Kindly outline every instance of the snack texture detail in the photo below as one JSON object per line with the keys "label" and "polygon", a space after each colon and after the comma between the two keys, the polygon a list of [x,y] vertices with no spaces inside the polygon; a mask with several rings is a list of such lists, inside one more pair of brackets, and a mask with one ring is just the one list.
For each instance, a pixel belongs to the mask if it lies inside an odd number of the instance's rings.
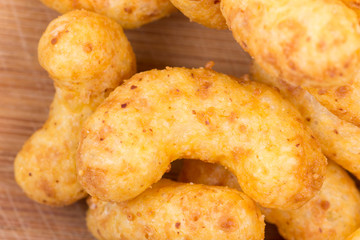
{"label": "snack texture detail", "polygon": [[95,198],[88,199],[89,209],[87,215],[87,224],[89,229],[98,240],[122,239],[192,239],[196,240],[211,239],[221,239],[236,240],[240,239],[249,240],[260,240],[264,239],[264,219],[255,203],[244,194],[233,189],[222,187],[209,186],[178,183],[163,179],[137,197],[131,200],[119,203],[104,202]]}
{"label": "snack texture detail", "polygon": [[50,108],[49,117],[41,129],[37,131],[28,139],[15,159],[15,177],[17,182],[30,198],[41,203],[56,206],[68,205],[82,198],[87,195],[77,180],[75,164],[76,153],[80,137],[81,128],[87,117],[91,115],[96,108],[123,80],[132,76],[136,71],[135,56],[129,43],[120,25],[108,18],[91,12],[77,10],[66,14],[51,22],[40,40],[38,50],[39,61],[42,67],[47,70],[55,85],[55,96]]}
{"label": "snack texture detail", "polygon": [[[265,217],[266,221],[276,224],[281,235],[286,239],[309,240],[316,240],[320,239],[335,240],[344,239],[347,237],[360,226],[360,193],[351,177],[339,166],[331,161],[329,161],[325,180],[322,188],[319,193],[302,207],[295,210],[282,210],[278,209],[260,208]],[[179,176],[179,180],[185,182],[192,182],[196,184],[202,184],[220,186],[228,186],[236,189],[241,190],[234,175],[219,165],[211,164],[193,160],[185,160],[184,164]]]}
{"label": "snack texture detail", "polygon": [[164,70],[153,70],[137,74],[115,90],[86,122],[83,128],[77,159],[78,179],[89,194],[103,200],[119,202],[133,198],[161,179],[162,175],[168,170],[172,161],[184,158],[198,159],[208,162],[223,164],[235,174],[244,192],[263,206],[278,208],[291,209],[300,207],[318,192],[323,182],[327,162],[311,132],[304,124],[299,112],[275,90],[265,85],[250,81],[246,77],[238,79],[207,69],[168,68]]}
{"label": "snack texture detail", "polygon": [[115,20],[124,28],[128,29],[137,28],[143,25],[157,20],[170,15],[170,14],[176,10],[169,0],[94,0],[40,0],[47,6],[61,13],[65,13],[77,9],[83,9],[105,15]]}
{"label": "snack texture detail", "polygon": [[351,82],[358,73],[358,68],[360,64],[360,27],[357,15],[354,11],[338,0],[316,0],[259,0],[255,1],[249,0],[221,0],[221,9],[229,27],[238,43],[255,59],[258,64],[274,77],[279,77],[293,85],[300,85],[304,87],[326,87],[343,85]]}

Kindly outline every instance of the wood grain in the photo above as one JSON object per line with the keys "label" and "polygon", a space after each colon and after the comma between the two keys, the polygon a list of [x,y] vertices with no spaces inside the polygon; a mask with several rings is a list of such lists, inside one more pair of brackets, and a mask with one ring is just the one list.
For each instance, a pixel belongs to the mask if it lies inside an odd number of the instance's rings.
{"label": "wood grain", "polygon": [[[93,239],[87,231],[84,218],[86,209],[84,201],[65,208],[52,208],[35,203],[28,199],[16,184],[13,175],[13,159],[27,138],[37,129],[41,126],[47,117],[49,105],[52,99],[54,91],[52,81],[38,63],[37,58],[37,46],[39,38],[49,22],[59,14],[43,6],[38,0],[0,0],[0,239],[71,239]],[[191,23],[178,12],[169,18],[153,23],[136,30],[125,31],[133,46],[137,57],[139,71],[168,66],[178,66],[195,67],[204,66],[207,61],[212,60],[216,63],[214,69],[231,75],[240,76],[248,71],[250,59],[233,39],[229,31],[220,31],[208,29],[195,23]],[[280,239],[273,227],[267,231],[267,239]]]}

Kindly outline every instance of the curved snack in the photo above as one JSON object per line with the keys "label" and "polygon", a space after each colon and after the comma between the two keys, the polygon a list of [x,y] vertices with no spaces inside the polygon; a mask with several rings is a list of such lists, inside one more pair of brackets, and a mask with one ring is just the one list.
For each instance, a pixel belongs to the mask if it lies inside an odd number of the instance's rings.
{"label": "curved snack", "polygon": [[318,140],[324,154],[343,167],[355,175],[360,180],[360,128],[346,121],[340,119],[319,103],[311,94],[299,87],[292,87],[283,81],[272,77],[263,70],[258,64],[254,63],[254,64],[251,70],[253,80],[271,85],[277,87],[283,95],[293,103],[299,110],[306,120],[306,124],[313,130],[314,135]]}
{"label": "curved snack", "polygon": [[38,50],[39,62],[49,73],[54,82],[56,92],[50,108],[49,117],[43,127],[32,135],[15,158],[15,176],[18,183],[28,196],[37,202],[57,206],[68,205],[87,195],[83,190],[77,180],[75,165],[75,158],[79,140],[81,127],[85,120],[107,96],[115,88],[125,79],[135,73],[135,57],[131,47],[120,25],[113,21],[100,15],[82,10],[68,13],[51,22],[40,40]]}
{"label": "curved snack", "polygon": [[360,228],[357,230],[347,238],[345,239],[348,240],[360,240]]}
{"label": "curved snack", "polygon": [[227,29],[226,22],[221,12],[220,7],[220,0],[199,0],[195,1],[191,0],[170,0],[174,6],[182,12],[186,16],[192,21],[196,22],[210,28],[219,29]]}
{"label": "curved snack", "polygon": [[[360,226],[360,193],[351,178],[341,167],[330,161],[328,166],[325,180],[322,188],[318,194],[303,206],[299,209],[286,211],[277,209],[270,209],[262,208],[262,212],[265,216],[266,221],[276,224],[280,233],[285,239],[312,240],[324,239],[333,240],[344,239]],[[211,185],[227,186],[241,190],[234,175],[219,165],[210,164],[192,160],[185,160],[182,171],[179,176],[180,181]]]}
{"label": "curved snack", "polygon": [[360,78],[359,80],[360,75],[356,76],[351,84],[328,88],[306,88],[319,102],[331,112],[341,119],[342,119],[358,126],[360,126]]}
{"label": "curved snack", "polygon": [[257,240],[264,239],[264,219],[254,202],[244,194],[232,189],[221,187],[176,183],[169,180],[161,180],[152,187],[133,199],[125,202],[117,203],[104,202],[95,198],[88,199],[89,209],[87,215],[87,224],[89,229],[96,238],[100,240],[121,239],[185,239],[190,238],[195,240],[212,239],[246,239]]}
{"label": "curved snack", "polygon": [[166,70],[154,70],[137,74],[113,92],[87,121],[83,128],[77,157],[78,179],[89,194],[103,200],[122,201],[135,197],[159,180],[166,171],[173,160],[184,158],[194,158],[209,162],[219,163],[227,167],[238,176],[239,182],[244,192],[262,205],[268,207],[291,208],[299,207],[311,198],[321,187],[326,167],[326,159],[322,154],[318,145],[302,122],[300,115],[290,103],[285,100],[273,89],[261,84],[249,81],[245,78],[237,79],[206,69],[167,68]]}
{"label": "curved snack", "polygon": [[221,0],[221,7],[222,12],[235,38],[240,44],[258,63],[264,69],[273,76],[283,78],[291,84],[306,86],[333,86],[348,83],[356,76],[360,62],[360,28],[356,13],[347,7],[339,0],[314,0],[260,0],[256,1],[246,0],[241,1],[235,0]]}
{"label": "curved snack", "polygon": [[170,14],[176,10],[169,0],[95,0],[40,0],[47,6],[61,13],[65,13],[77,9],[84,9],[106,15],[107,16],[115,20],[124,28],[130,29],[131,28],[137,28],[143,25],[157,20],[170,15]]}

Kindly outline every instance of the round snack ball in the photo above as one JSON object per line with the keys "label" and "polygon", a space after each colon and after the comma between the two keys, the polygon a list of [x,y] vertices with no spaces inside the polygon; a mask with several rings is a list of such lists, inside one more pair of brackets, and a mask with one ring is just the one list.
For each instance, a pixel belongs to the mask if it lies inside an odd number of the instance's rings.
{"label": "round snack ball", "polygon": [[133,50],[120,25],[114,21],[104,16],[83,10],[76,10],[66,14],[51,22],[40,40],[38,50],[39,61],[42,67],[49,72],[50,76],[54,79],[56,85],[71,91],[78,92],[82,94],[88,95],[95,91],[101,90],[105,91],[109,82],[120,84],[122,80],[128,78],[134,73],[136,68]]}
{"label": "round snack ball", "polygon": [[220,0],[196,0],[198,1],[190,0],[171,0],[175,7],[177,8],[186,16],[192,21],[196,22],[210,28],[219,29],[227,29],[226,21],[221,12],[220,7]]}

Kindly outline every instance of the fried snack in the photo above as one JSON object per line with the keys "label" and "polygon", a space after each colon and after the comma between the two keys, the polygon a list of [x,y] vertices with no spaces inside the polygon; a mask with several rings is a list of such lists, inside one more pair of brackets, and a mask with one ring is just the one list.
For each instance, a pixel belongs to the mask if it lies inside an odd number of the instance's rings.
{"label": "fried snack", "polygon": [[38,202],[50,205],[61,206],[70,204],[87,195],[80,185],[77,180],[75,165],[75,158],[79,140],[81,127],[84,121],[107,96],[116,87],[124,80],[135,73],[135,57],[131,47],[120,25],[106,17],[82,10],[77,10],[64,15],[51,22],[40,40],[38,51],[39,61],[42,67],[47,70],[54,82],[56,92],[50,108],[49,117],[43,127],[32,135],[15,158],[15,176],[17,182],[29,197]]}
{"label": "fried snack", "polygon": [[312,129],[315,137],[319,140],[321,148],[325,155],[355,175],[360,180],[360,128],[346,121],[340,119],[329,111],[316,100],[310,93],[299,87],[292,87],[280,79],[273,78],[262,69],[258,64],[254,63],[254,64],[251,70],[253,80],[277,87],[285,97],[291,101],[299,110],[306,120],[306,124]]}
{"label": "fried snack", "polygon": [[134,199],[125,202],[117,203],[106,202],[93,198],[88,199],[89,209],[87,215],[87,224],[89,229],[96,238],[104,240],[117,239],[196,239],[202,240],[207,239],[248,239],[246,240],[264,239],[264,219],[255,203],[244,194],[236,190],[222,187],[209,186],[178,183],[163,179]]}
{"label": "fried snack", "polygon": [[40,0],[43,4],[52,9],[53,9],[62,14],[78,9],[84,9],[90,11],[94,11],[92,4],[92,1],[94,0]]}
{"label": "fried snack", "polygon": [[360,126],[360,75],[356,76],[351,84],[328,88],[306,88],[318,101],[330,111],[334,114],[341,119],[349,122],[358,126]]}
{"label": "fried snack", "polygon": [[[341,167],[330,161],[327,169],[326,178],[322,188],[319,193],[307,203],[299,209],[287,211],[276,209],[271,209],[261,208],[266,221],[276,224],[281,235],[286,239],[297,239],[312,240],[325,239],[332,240],[344,239],[360,226],[360,194],[354,182],[351,178]],[[180,181],[211,185],[223,186],[227,186],[241,190],[235,176],[221,166],[192,160],[185,160],[182,171],[179,176]]]}
{"label": "fried snack", "polygon": [[106,15],[107,16],[115,20],[123,27],[128,29],[137,28],[143,25],[157,20],[170,15],[170,14],[176,10],[169,0],[130,0],[132,1],[124,0],[40,0],[47,6],[61,13],[65,13],[75,9],[84,9]]}
{"label": "fried snack", "polygon": [[306,86],[334,86],[348,83],[354,78],[360,65],[360,27],[355,12],[347,7],[340,0],[314,0],[261,0],[255,1],[221,0],[221,6],[222,12],[235,38],[240,44],[270,75],[284,79],[291,84]]}
{"label": "fried snack", "polygon": [[299,112],[275,90],[265,85],[249,81],[248,78],[237,79],[206,69],[167,68],[166,70],[154,70],[137,74],[115,90],[86,122],[82,131],[82,138],[79,145],[77,163],[79,181],[89,194],[103,200],[122,201],[135,197],[159,180],[169,167],[172,161],[183,158],[193,158],[224,165],[237,175],[240,184],[245,193],[264,206],[288,209],[300,207],[313,196],[321,187],[325,173],[326,160],[308,128],[304,126]]}
{"label": "fried snack", "polygon": [[345,239],[348,240],[360,240],[360,228],[357,230],[347,238]]}
{"label": "fried snack", "polygon": [[121,25],[125,28],[129,29],[133,28],[137,28],[143,25],[157,20],[168,16],[176,10],[169,0],[131,0],[133,1],[125,0],[91,0],[94,8],[96,12],[103,14],[117,21]]}
{"label": "fried snack", "polygon": [[221,29],[227,29],[226,22],[221,12],[220,7],[220,0],[199,0],[195,1],[191,0],[170,0],[174,6],[182,12],[186,16],[192,21],[196,22],[210,28]]}

